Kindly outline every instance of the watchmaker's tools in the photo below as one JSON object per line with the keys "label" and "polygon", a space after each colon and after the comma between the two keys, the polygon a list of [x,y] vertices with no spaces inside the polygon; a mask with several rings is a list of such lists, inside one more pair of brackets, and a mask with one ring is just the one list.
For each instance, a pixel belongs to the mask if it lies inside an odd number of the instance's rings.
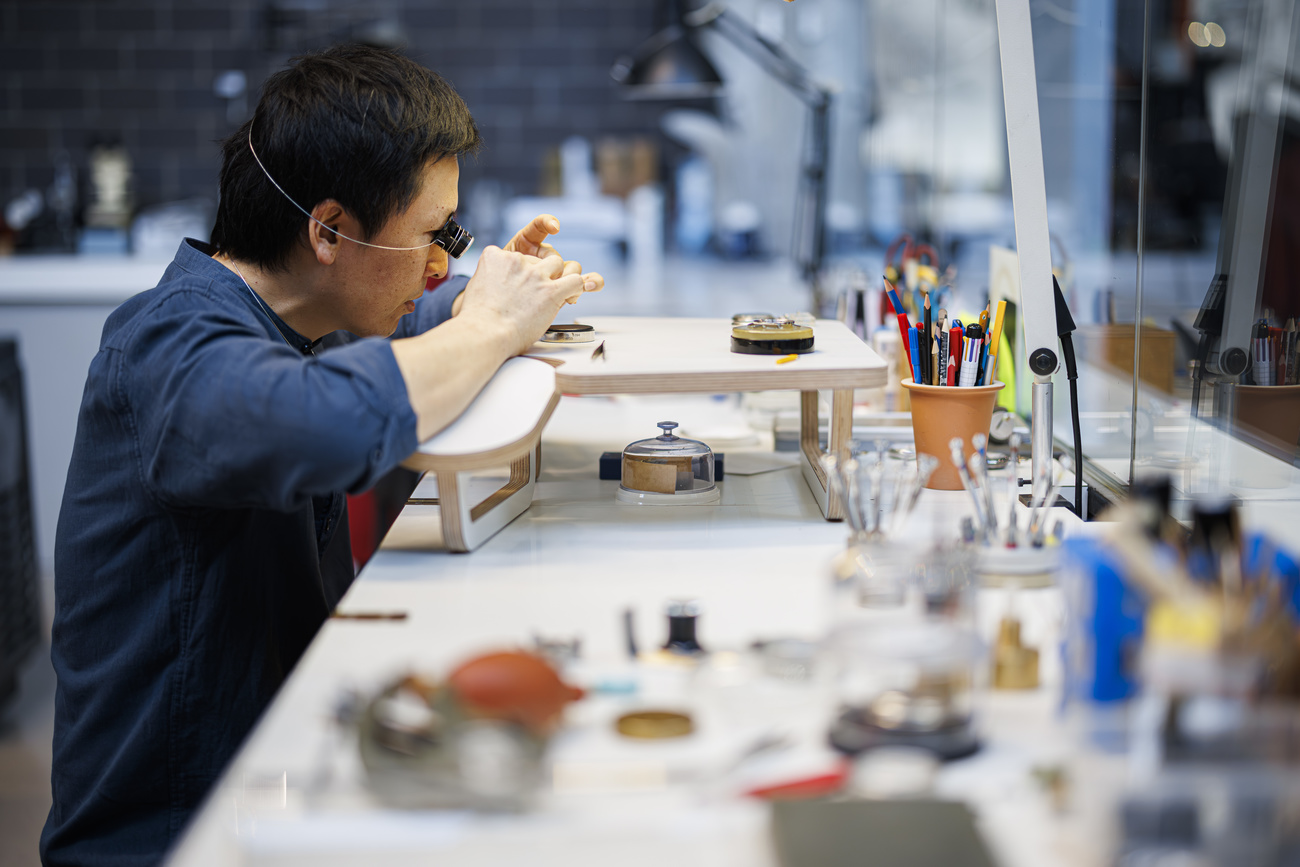
{"label": "watchmaker's tools", "polygon": [[902,527],[913,510],[923,489],[939,462],[930,455],[919,455],[915,461],[898,459],[891,453],[887,441],[876,441],[873,449],[840,459],[833,455],[825,455],[820,459],[831,489],[843,502],[848,521],[853,533],[850,542],[877,541],[890,537]]}
{"label": "watchmaker's tools", "polygon": [[678,437],[671,432],[677,427],[677,422],[665,421],[657,424],[663,432],[660,436],[634,442],[624,448],[622,460],[622,480],[616,495],[618,502],[637,505],[704,504],[716,502],[721,497],[714,479],[714,462],[712,450],[702,442]]}

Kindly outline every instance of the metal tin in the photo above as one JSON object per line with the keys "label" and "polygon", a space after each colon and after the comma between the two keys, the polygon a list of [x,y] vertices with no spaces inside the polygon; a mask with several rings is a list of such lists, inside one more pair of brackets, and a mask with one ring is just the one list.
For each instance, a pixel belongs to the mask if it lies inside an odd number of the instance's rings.
{"label": "metal tin", "polygon": [[770,320],[761,320],[732,326],[731,351],[742,354],[784,355],[793,353],[799,354],[813,351],[814,343],[813,328],[798,324],[788,318],[775,318]]}
{"label": "metal tin", "polygon": [[595,331],[593,326],[575,323],[571,324],[553,324],[546,332],[542,338],[542,342],[549,343],[590,343],[595,341]]}
{"label": "metal tin", "polygon": [[616,730],[624,736],[641,739],[664,739],[684,736],[693,733],[693,722],[690,716],[683,713],[668,711],[638,711],[624,714],[616,720]]}

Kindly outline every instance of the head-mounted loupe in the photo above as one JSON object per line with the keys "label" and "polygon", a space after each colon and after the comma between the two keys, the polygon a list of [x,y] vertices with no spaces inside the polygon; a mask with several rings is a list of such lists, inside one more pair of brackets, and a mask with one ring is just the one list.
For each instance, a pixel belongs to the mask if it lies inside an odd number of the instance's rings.
{"label": "head-mounted loupe", "polygon": [[458,258],[473,244],[473,236],[457,223],[454,218],[449,217],[445,224],[435,235],[433,242],[444,249],[451,258]]}

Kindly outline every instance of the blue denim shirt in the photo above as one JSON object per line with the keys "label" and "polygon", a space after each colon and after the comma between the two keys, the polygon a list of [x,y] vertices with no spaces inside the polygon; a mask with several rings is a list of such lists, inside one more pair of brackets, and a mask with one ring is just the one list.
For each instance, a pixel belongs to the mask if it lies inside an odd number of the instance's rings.
{"label": "blue denim shirt", "polygon": [[[313,356],[301,354],[308,341],[260,305],[236,274],[212,259],[205,245],[186,240],[156,288],[131,298],[109,317],[86,382],[56,538],[56,604],[51,653],[57,679],[51,811],[40,842],[44,864],[147,865],[160,860],[349,585],[354,574],[341,493],[365,490],[416,448],[416,419],[388,341],[356,339]],[[448,319],[462,278],[423,298],[395,336],[417,334]]]}

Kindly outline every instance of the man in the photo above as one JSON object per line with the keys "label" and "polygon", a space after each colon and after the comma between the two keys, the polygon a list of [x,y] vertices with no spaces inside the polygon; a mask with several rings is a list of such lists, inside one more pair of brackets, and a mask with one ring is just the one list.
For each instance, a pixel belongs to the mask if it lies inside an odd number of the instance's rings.
{"label": "man", "polygon": [[[128,301],[110,317],[88,375],[56,540],[56,607],[52,655],[58,678],[51,810],[40,844],[44,864],[151,865],[162,857],[353,578],[342,492],[364,490],[462,412],[503,361],[532,345],[563,306],[604,283],[561,259],[544,241],[560,227],[553,217],[540,216],[502,249],[486,247],[473,274],[422,298],[426,279],[446,276],[449,250],[459,255],[468,237],[456,224],[458,156],[478,147],[479,135],[463,102],[442,79],[395,53],[351,46],[300,59],[268,80],[253,119],[225,142],[214,246],[185,241],[157,287]],[[325,336],[343,345],[322,351]],[[337,339],[342,334],[395,340]]]}

